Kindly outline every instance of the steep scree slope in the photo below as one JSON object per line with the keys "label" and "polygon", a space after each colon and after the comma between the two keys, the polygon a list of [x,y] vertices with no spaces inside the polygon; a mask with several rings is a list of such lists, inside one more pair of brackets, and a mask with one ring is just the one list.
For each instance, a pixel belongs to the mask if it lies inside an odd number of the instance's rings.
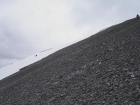
{"label": "steep scree slope", "polygon": [[0,81],[0,105],[140,105],[140,19],[131,19],[122,23],[108,28],[86,39],[65,48],[60,50],[41,60],[24,68],[18,72]]}

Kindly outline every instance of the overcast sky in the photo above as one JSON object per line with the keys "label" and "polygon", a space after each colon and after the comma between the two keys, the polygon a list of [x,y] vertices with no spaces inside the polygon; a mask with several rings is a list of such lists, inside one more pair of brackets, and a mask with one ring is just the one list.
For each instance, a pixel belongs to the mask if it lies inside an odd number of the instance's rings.
{"label": "overcast sky", "polygon": [[31,55],[47,49],[52,48],[63,45],[71,44],[81,40],[90,36],[105,28],[110,26],[124,21],[135,17],[139,13],[140,15],[140,5],[139,7],[140,1],[138,0],[0,0],[0,68],[1,68],[12,63]]}

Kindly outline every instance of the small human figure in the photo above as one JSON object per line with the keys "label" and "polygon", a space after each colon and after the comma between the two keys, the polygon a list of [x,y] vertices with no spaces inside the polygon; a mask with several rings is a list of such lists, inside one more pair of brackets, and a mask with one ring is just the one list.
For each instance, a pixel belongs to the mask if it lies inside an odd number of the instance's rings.
{"label": "small human figure", "polygon": [[139,19],[140,17],[137,13],[136,18]]}
{"label": "small human figure", "polygon": [[35,57],[37,56],[36,54]]}

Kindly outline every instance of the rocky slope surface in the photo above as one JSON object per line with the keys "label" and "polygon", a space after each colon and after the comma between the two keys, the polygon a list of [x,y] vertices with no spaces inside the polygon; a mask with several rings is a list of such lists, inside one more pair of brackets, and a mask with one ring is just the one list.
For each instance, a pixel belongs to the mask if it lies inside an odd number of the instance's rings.
{"label": "rocky slope surface", "polygon": [[0,81],[0,105],[140,105],[140,19],[135,19],[135,18],[126,21],[120,24],[112,26],[86,39],[60,50],[41,60],[24,68],[18,72]]}

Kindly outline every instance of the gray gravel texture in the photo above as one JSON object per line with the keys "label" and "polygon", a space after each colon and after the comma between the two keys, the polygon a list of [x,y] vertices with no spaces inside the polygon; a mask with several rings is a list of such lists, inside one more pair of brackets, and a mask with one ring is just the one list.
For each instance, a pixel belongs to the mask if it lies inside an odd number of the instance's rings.
{"label": "gray gravel texture", "polygon": [[122,23],[112,26],[90,37],[56,52],[41,60],[22,69],[18,72],[0,81],[0,105],[140,105],[140,19],[133,18]]}

